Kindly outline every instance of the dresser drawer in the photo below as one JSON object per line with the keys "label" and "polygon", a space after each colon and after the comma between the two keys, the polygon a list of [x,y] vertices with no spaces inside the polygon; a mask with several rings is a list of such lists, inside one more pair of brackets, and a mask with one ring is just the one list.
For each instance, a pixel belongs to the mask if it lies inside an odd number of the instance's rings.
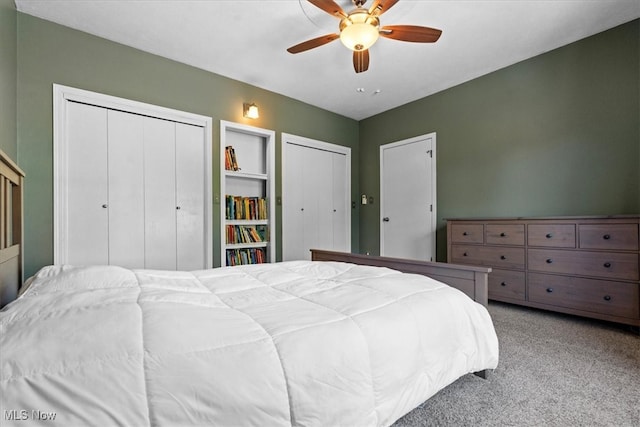
{"label": "dresser drawer", "polygon": [[631,250],[639,250],[638,233],[638,224],[583,224],[579,226],[579,234],[580,248],[591,249]]}
{"label": "dresser drawer", "polygon": [[455,223],[451,225],[451,239],[452,243],[476,243],[480,244],[484,243],[484,224],[457,224]]}
{"label": "dresser drawer", "polygon": [[489,299],[500,299],[505,298],[525,301],[525,273],[522,271],[516,271],[496,269],[494,267],[488,278],[488,287]]}
{"label": "dresser drawer", "polygon": [[499,268],[507,268],[524,269],[525,252],[524,248],[502,247],[479,246],[469,245],[451,245],[452,259],[452,263],[470,264],[487,266]]}
{"label": "dresser drawer", "polygon": [[527,228],[527,234],[528,246],[552,247],[563,248],[576,248],[576,226],[573,224],[529,224]]}
{"label": "dresser drawer", "polygon": [[528,273],[529,300],[533,302],[604,314],[636,319],[640,316],[640,310],[638,302],[639,296],[639,285],[635,283],[614,282],[610,281],[532,273]]}
{"label": "dresser drawer", "polygon": [[486,234],[486,238],[485,240],[487,244],[504,245],[518,245],[523,246],[525,241],[524,236],[525,235],[524,231],[525,227],[524,224],[487,224],[485,230]]}
{"label": "dresser drawer", "polygon": [[542,249],[529,249],[527,259],[529,270],[544,272],[570,274],[586,276],[593,276],[614,279],[639,280],[638,254],[629,253],[577,251]]}

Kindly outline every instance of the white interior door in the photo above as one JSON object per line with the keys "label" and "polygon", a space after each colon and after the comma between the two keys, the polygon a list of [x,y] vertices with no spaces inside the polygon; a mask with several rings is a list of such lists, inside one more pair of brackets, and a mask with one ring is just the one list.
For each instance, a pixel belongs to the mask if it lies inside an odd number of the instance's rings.
{"label": "white interior door", "polygon": [[206,251],[206,209],[205,204],[206,154],[205,136],[202,127],[176,123],[176,196],[177,270],[189,270],[203,269],[206,264],[205,257]]}
{"label": "white interior door", "polygon": [[108,110],[108,183],[109,247],[109,264],[132,268],[144,268],[145,247],[144,220],[145,208],[144,204],[143,145],[143,117],[138,115],[114,110]]}
{"label": "white interior door", "polygon": [[347,171],[347,163],[346,156],[341,153],[331,153],[332,161],[332,194],[333,212],[331,212],[333,219],[332,249],[336,251],[350,251],[350,242],[351,236],[344,218],[349,217],[350,207],[350,195],[346,187],[346,183],[350,180]]}
{"label": "white interior door", "polygon": [[163,120],[144,117],[144,173],[145,187],[144,196],[145,212],[144,219],[145,241],[145,268],[154,269],[176,269],[176,198],[175,193],[176,183],[175,160],[175,123]]}
{"label": "white interior door", "polygon": [[[54,84],[53,88],[54,108],[54,264],[108,264],[140,268],[185,269],[210,268],[213,264],[212,256],[211,173],[212,120],[208,117]],[[176,160],[188,162],[176,169]],[[176,147],[176,137],[180,140],[180,146]]]}
{"label": "white interior door", "polygon": [[319,249],[349,251],[351,247],[350,170],[351,156],[349,148],[288,134],[283,134],[282,168],[283,174],[283,260],[310,259],[310,249]]}
{"label": "white interior door", "polygon": [[385,256],[433,261],[435,256],[436,207],[435,202],[435,133],[381,146],[380,156],[381,204],[380,254]]}
{"label": "white interior door", "polygon": [[[306,150],[302,146],[295,144],[286,144],[285,148],[286,152],[286,159],[283,163],[283,183],[282,187],[283,199],[283,239],[282,254],[283,260],[291,260],[304,259],[304,241],[303,237],[304,229],[304,194],[305,190],[303,170],[305,166],[304,161]],[[286,238],[287,235],[296,237]]]}
{"label": "white interior door", "polygon": [[[305,231],[312,231],[308,237],[305,232],[305,247],[307,251],[312,248],[329,250],[333,250],[333,232],[335,219],[333,212],[333,175],[332,152],[321,150],[306,149],[305,184]],[[307,215],[307,207],[313,211],[313,215]]]}
{"label": "white interior door", "polygon": [[[69,102],[67,107],[68,121],[66,150],[60,157],[59,166],[66,169],[65,180],[60,183],[62,197],[57,204],[65,208],[58,213],[59,223],[58,227],[64,231],[61,236],[64,241],[62,258],[69,264],[84,265],[92,264],[105,265],[109,263],[108,195],[107,146],[107,109],[74,102]],[[74,166],[67,169],[68,165]]]}

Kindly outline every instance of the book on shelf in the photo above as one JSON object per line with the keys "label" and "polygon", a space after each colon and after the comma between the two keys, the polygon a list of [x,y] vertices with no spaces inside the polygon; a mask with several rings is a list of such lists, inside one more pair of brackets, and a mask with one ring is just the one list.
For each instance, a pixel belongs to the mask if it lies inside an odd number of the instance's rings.
{"label": "book on shelf", "polygon": [[227,266],[243,265],[250,264],[258,264],[266,262],[266,252],[264,248],[248,248],[244,249],[226,249],[226,256]]}
{"label": "book on shelf", "polygon": [[264,220],[268,219],[267,210],[267,199],[258,197],[247,197],[243,196],[225,195],[225,218],[228,220]]}
{"label": "book on shelf", "polygon": [[228,170],[237,171],[241,169],[238,166],[237,158],[233,146],[226,146],[225,149],[225,169]]}
{"label": "book on shelf", "polygon": [[227,244],[261,243],[268,241],[268,226],[264,225],[247,226],[243,225],[226,225],[226,240]]}

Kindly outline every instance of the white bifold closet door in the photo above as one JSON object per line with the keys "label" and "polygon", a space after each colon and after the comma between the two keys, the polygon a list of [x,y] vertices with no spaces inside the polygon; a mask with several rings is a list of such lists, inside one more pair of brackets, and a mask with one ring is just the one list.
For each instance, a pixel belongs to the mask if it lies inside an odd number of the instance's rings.
{"label": "white bifold closet door", "polygon": [[68,104],[67,163],[67,257],[65,262],[69,264],[108,264],[136,268],[191,270],[205,268],[205,158],[205,139],[202,127],[74,102]]}
{"label": "white bifold closet door", "polygon": [[283,244],[283,260],[310,259],[310,249],[321,249],[341,251],[348,251],[350,237],[346,221],[348,217],[347,172],[347,163],[345,154],[288,143],[286,165],[286,182],[283,191],[285,215],[285,240]]}

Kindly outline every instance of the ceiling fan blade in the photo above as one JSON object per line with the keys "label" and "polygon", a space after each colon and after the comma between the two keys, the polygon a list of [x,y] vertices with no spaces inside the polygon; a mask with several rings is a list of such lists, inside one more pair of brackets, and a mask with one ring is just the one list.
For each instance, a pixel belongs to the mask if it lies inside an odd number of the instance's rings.
{"label": "ceiling fan blade", "polygon": [[425,43],[431,43],[437,41],[443,31],[437,29],[426,27],[407,25],[392,25],[382,27],[379,32],[380,36],[392,39],[403,41]]}
{"label": "ceiling fan blade", "polygon": [[306,41],[293,46],[287,49],[288,52],[294,54],[302,52],[321,46],[330,42],[340,37],[339,34],[329,34]]}
{"label": "ceiling fan blade", "polygon": [[369,14],[374,14],[372,15],[380,16],[396,4],[400,0],[375,0],[370,9],[369,10]]}
{"label": "ceiling fan blade", "polygon": [[346,17],[347,15],[342,9],[339,5],[332,0],[307,0],[311,3],[317,7],[330,14],[341,19]]}
{"label": "ceiling fan blade", "polygon": [[360,73],[368,70],[369,64],[369,59],[370,59],[368,50],[363,50],[359,51],[353,51],[353,60],[354,68],[356,73]]}

